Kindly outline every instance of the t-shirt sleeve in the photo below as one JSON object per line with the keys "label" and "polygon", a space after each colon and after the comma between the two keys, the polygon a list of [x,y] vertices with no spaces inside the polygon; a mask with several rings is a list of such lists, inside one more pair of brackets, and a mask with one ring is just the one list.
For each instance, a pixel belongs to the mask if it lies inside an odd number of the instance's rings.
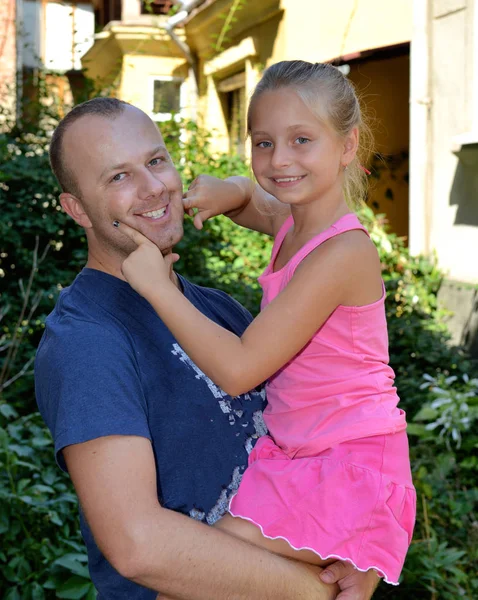
{"label": "t-shirt sleeve", "polygon": [[147,407],[141,383],[141,376],[135,357],[134,347],[129,337],[118,328],[107,328],[96,323],[68,319],[56,328],[47,330],[38,350],[35,365],[35,382],[37,399],[40,411],[53,436],[57,461],[62,470],[67,470],[61,450],[67,446],[110,435],[134,435],[151,439],[147,417]]}

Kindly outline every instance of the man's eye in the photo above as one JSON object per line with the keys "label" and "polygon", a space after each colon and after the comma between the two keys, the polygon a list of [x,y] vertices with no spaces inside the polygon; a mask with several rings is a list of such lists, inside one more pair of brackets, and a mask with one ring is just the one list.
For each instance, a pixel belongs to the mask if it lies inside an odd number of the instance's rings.
{"label": "man's eye", "polygon": [[149,164],[151,165],[149,166],[156,166],[166,161],[164,157],[156,157],[151,160]]}
{"label": "man's eye", "polygon": [[127,175],[124,173],[119,173],[112,177],[111,181],[114,182],[118,182],[123,180],[123,178]]}

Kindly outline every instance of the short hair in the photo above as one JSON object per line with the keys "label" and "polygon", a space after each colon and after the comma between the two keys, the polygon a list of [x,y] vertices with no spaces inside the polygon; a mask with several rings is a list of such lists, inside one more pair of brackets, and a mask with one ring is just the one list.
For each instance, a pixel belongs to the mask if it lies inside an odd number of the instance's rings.
{"label": "short hair", "polygon": [[59,123],[52,136],[50,145],[49,154],[51,168],[57,179],[61,189],[64,192],[70,193],[79,197],[80,193],[79,185],[64,159],[63,146],[63,140],[65,133],[72,124],[81,118],[88,115],[93,115],[102,116],[109,119],[113,119],[122,113],[126,106],[130,106],[130,104],[119,99],[108,97],[96,97],[80,104],[74,107]]}

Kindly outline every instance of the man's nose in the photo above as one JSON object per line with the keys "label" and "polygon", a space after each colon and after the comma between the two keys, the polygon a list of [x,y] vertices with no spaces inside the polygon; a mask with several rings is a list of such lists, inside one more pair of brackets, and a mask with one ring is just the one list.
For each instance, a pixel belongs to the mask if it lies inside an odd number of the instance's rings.
{"label": "man's nose", "polygon": [[154,174],[147,168],[144,168],[138,176],[139,177],[138,192],[138,196],[142,199],[146,199],[150,197],[159,197],[168,189],[161,179],[160,175]]}

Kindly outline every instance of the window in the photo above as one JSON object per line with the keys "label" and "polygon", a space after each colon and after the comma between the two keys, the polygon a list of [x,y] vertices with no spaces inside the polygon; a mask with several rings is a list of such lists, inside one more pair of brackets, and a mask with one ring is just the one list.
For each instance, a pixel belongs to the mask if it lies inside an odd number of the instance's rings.
{"label": "window", "polygon": [[229,144],[230,152],[244,156],[245,152],[246,122],[246,103],[245,80],[245,73],[241,72],[219,82],[218,86],[218,90],[223,94],[229,140]]}
{"label": "window", "polygon": [[141,14],[147,14],[164,15],[168,14],[175,2],[174,0],[142,0],[141,5]]}
{"label": "window", "polygon": [[151,92],[152,100],[152,105],[151,110],[154,119],[161,121],[169,119],[175,114],[179,113],[181,109],[181,90],[182,80],[171,77],[156,77],[152,79],[152,88]]}

